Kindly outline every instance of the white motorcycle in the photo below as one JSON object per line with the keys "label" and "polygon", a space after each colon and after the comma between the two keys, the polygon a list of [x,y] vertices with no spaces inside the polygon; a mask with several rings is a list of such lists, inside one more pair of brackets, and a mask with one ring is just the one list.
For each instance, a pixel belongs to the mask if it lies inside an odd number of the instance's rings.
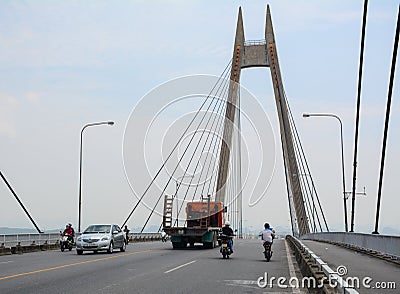
{"label": "white motorcycle", "polygon": [[63,253],[65,249],[69,249],[67,250],[71,251],[73,246],[72,245],[72,237],[70,235],[62,234],[61,232],[60,243],[60,248]]}

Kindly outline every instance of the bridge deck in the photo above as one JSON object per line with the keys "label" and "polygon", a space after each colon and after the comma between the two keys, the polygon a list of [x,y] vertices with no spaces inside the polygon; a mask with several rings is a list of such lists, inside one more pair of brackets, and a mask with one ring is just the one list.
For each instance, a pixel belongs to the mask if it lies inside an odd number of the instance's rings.
{"label": "bridge deck", "polygon": [[258,278],[268,272],[269,277],[283,277],[287,279],[296,274],[296,264],[291,272],[284,240],[276,240],[272,260],[268,263],[263,259],[261,240],[235,240],[235,253],[230,260],[223,260],[217,249],[210,250],[198,248],[183,250],[173,250],[171,244],[158,242],[129,244],[126,253],[116,252],[111,255],[102,253],[77,256],[75,252],[65,252],[55,251],[39,252],[21,255],[0,256],[0,293],[139,293],[251,293],[276,292],[293,293],[292,288],[283,289],[274,284],[272,288],[259,288],[256,282]]}
{"label": "bridge deck", "polygon": [[[311,250],[329,265],[334,271],[340,266],[346,266],[348,273],[346,277],[359,277],[361,282],[364,277],[369,277],[373,279],[370,283],[371,289],[361,288],[358,292],[363,293],[376,293],[382,291],[382,293],[399,293],[400,285],[400,267],[397,265],[377,258],[335,245],[314,241],[306,240],[302,240],[303,244]],[[375,282],[395,282],[398,290],[381,289],[380,291],[376,289],[371,288],[375,286]]]}

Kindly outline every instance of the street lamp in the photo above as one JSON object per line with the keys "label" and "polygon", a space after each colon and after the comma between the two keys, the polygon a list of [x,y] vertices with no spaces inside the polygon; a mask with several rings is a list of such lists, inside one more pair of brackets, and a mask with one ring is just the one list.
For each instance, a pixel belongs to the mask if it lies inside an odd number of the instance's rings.
{"label": "street lamp", "polygon": [[179,214],[178,203],[179,205],[178,200],[177,194],[178,192],[178,185],[179,187],[178,183],[180,179],[181,180],[185,178],[194,178],[194,175],[184,175],[179,177],[175,180],[176,184],[176,189],[175,193],[176,203],[177,216],[176,221],[176,225],[178,226]]}
{"label": "street lamp", "polygon": [[84,130],[88,127],[102,125],[110,125],[110,126],[114,125],[114,121],[103,121],[105,122],[100,122],[90,123],[86,124],[82,129],[80,135],[80,162],[79,181],[79,201],[78,224],[78,232],[81,232],[81,209],[82,191],[82,187],[81,189],[82,181],[82,154],[83,138],[83,134]]}
{"label": "street lamp", "polygon": [[334,114],[316,113],[310,114],[304,113],[303,116],[304,118],[315,117],[331,117],[335,118],[339,121],[340,125],[341,154],[342,168],[342,175],[343,195],[344,211],[345,227],[345,231],[348,232],[347,208],[347,207],[345,183],[345,173],[344,158],[343,137],[343,131],[342,122],[340,118],[336,115]]}

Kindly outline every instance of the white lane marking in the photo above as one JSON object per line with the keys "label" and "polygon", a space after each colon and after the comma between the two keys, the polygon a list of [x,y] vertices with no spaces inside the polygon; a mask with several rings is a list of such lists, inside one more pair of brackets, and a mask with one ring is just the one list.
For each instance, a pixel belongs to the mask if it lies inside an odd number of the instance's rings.
{"label": "white lane marking", "polygon": [[198,260],[193,260],[193,261],[186,263],[176,267],[165,272],[164,271],[165,275],[167,273],[169,273],[176,270],[188,265],[189,265],[197,261]]}
{"label": "white lane marking", "polygon": [[253,285],[253,284],[257,285],[257,281],[249,280],[224,280],[224,282],[233,283],[233,284],[248,285]]}
{"label": "white lane marking", "polygon": [[0,262],[0,264],[12,263],[15,261],[3,261],[5,262]]}
{"label": "white lane marking", "polygon": [[241,287],[255,289],[260,289],[257,284],[257,281],[249,280],[225,280],[223,281],[227,284],[224,285],[230,286]]}
{"label": "white lane marking", "polygon": [[[261,289],[258,285],[257,281],[249,280],[223,280],[225,281],[227,286],[232,286],[248,288],[261,290],[259,289]],[[271,289],[275,289],[278,287],[274,287],[274,285],[276,286],[279,284],[269,284],[268,287],[270,287]],[[286,294],[289,292],[277,292],[273,291],[274,294]],[[263,292],[263,294],[267,294],[272,292]],[[257,285],[258,286],[253,286],[253,285]]]}
{"label": "white lane marking", "polygon": [[[292,256],[290,254],[290,250],[288,245],[288,241],[285,240],[286,253],[288,262],[290,277],[296,277],[296,274],[294,268]],[[298,288],[294,288],[293,286],[292,291],[292,293],[300,294],[305,293]]]}

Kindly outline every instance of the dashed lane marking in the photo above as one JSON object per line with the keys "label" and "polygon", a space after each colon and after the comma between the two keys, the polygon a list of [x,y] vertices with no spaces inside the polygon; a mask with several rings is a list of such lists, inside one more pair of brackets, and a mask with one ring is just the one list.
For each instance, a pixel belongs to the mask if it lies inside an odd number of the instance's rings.
{"label": "dashed lane marking", "polygon": [[0,264],[2,264],[13,263],[13,261],[3,261],[5,262],[0,262]]}
{"label": "dashed lane marking", "polygon": [[165,272],[164,273],[166,274],[181,268],[185,266],[189,265],[197,261],[198,260],[193,260],[193,261],[186,263],[176,267]]}
{"label": "dashed lane marking", "polygon": [[0,276],[0,281],[8,279],[10,279],[23,276],[31,275],[39,273],[51,271],[70,267],[86,264],[103,261],[118,258],[137,254],[149,252],[153,251],[155,250],[143,250],[145,251],[141,251],[129,253],[115,255],[108,257],[91,260],[73,263],[71,264],[67,264],[59,266],[48,268],[27,272],[12,275],[1,277]]}

